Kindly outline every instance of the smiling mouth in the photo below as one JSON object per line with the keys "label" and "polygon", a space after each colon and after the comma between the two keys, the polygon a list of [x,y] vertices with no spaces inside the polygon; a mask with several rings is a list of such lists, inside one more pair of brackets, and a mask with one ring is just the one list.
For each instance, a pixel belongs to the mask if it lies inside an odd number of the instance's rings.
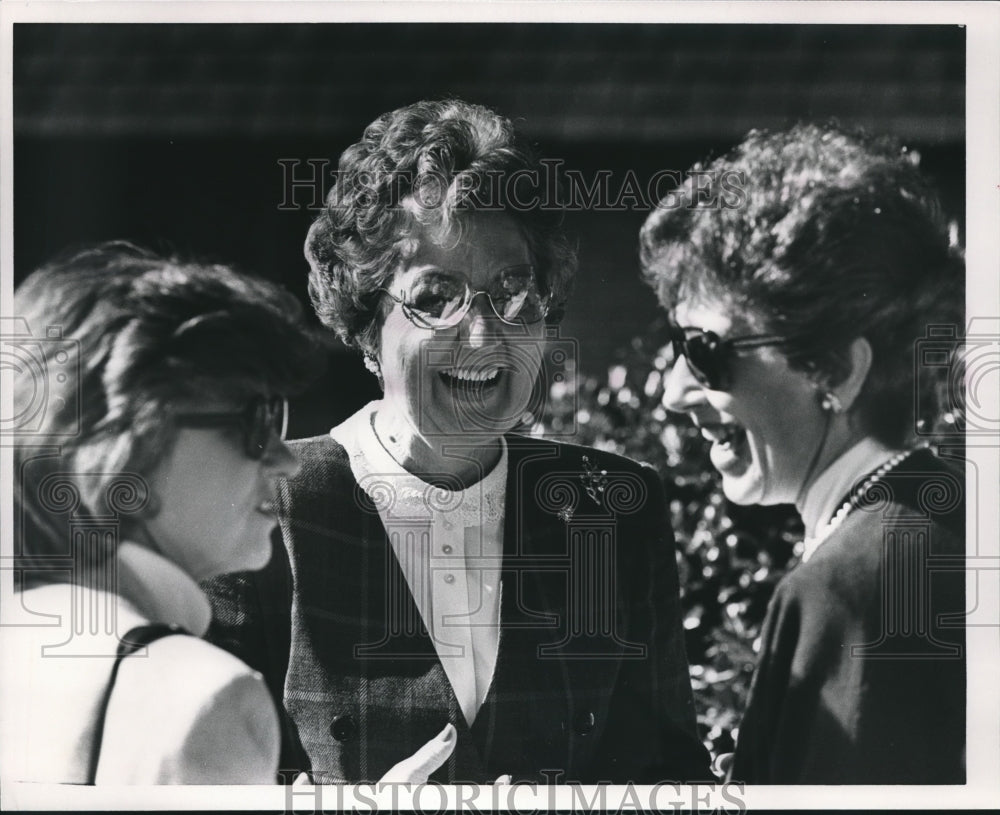
{"label": "smiling mouth", "polygon": [[747,430],[739,425],[726,423],[698,424],[702,437],[711,443],[710,459],[714,467],[725,476],[738,477],[745,473],[751,462],[751,454]]}
{"label": "smiling mouth", "polygon": [[454,391],[475,393],[485,393],[497,387],[507,372],[498,367],[481,370],[454,367],[440,371],[438,375],[445,384]]}
{"label": "smiling mouth", "polygon": [[742,428],[736,425],[711,424],[709,425],[699,425],[699,427],[702,437],[714,445],[727,449],[731,449],[735,446],[739,445],[746,437],[746,431]]}

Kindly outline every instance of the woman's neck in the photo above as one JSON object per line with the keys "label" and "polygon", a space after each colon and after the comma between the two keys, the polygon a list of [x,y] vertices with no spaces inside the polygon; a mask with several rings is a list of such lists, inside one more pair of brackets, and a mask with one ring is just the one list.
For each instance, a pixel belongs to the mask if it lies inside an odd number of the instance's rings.
{"label": "woman's neck", "polygon": [[117,550],[116,591],[151,621],[180,625],[195,636],[202,636],[208,629],[211,619],[211,604],[195,580],[177,563],[152,547],[128,539],[119,544]]}
{"label": "woman's neck", "polygon": [[853,442],[825,467],[808,488],[802,502],[797,507],[803,520],[807,536],[814,535],[818,527],[827,522],[840,506],[857,481],[899,452],[868,436]]}
{"label": "woman's neck", "polygon": [[408,418],[400,415],[383,405],[374,414],[372,424],[376,437],[386,451],[403,469],[429,483],[452,490],[456,489],[456,479],[461,489],[465,489],[483,479],[498,463],[502,450],[500,437],[439,437],[430,442],[418,433]]}

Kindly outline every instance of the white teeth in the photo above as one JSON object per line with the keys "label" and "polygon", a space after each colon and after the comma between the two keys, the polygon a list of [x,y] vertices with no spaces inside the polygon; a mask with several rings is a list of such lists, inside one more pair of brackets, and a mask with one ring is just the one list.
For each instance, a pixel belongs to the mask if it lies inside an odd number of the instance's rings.
{"label": "white teeth", "polygon": [[447,375],[453,378],[467,381],[480,382],[492,380],[499,374],[499,368],[493,368],[486,371],[479,371],[471,369],[459,368],[450,368],[442,371]]}

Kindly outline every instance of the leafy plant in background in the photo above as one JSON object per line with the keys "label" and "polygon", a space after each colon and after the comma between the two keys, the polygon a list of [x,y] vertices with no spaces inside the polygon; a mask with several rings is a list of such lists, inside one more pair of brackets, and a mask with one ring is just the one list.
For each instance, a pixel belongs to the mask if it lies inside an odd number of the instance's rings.
{"label": "leafy plant in background", "polygon": [[[576,424],[570,440],[650,463],[663,477],[676,542],[685,635],[698,719],[704,741],[714,757],[733,750],[758,653],[760,631],[769,600],[779,579],[800,560],[803,529],[793,507],[742,507],[727,502],[722,492],[719,478],[708,457],[708,445],[688,419],[663,407],[664,379],[674,361],[663,321],[620,351],[606,378],[580,377],[553,385],[543,416],[533,430],[538,434],[558,433],[564,439]],[[955,417],[949,413],[944,420],[954,432]]]}

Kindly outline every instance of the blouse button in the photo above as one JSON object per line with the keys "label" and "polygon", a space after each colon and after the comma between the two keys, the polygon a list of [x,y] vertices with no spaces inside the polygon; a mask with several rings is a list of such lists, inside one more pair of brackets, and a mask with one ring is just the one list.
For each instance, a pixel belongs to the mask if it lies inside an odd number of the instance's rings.
{"label": "blouse button", "polygon": [[446,544],[442,546],[442,550],[444,554],[450,554],[453,552],[453,548],[450,544]]}
{"label": "blouse button", "polygon": [[455,577],[452,573],[448,573],[444,575],[444,581],[449,584],[455,583]]}

